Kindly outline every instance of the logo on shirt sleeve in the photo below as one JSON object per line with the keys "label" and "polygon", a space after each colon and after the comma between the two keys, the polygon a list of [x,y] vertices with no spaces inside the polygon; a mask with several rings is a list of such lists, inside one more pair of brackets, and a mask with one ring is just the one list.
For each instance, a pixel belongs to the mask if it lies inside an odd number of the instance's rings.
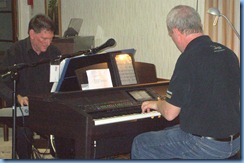
{"label": "logo on shirt sleeve", "polygon": [[171,99],[172,95],[172,92],[168,90],[167,90],[166,94],[166,98]]}
{"label": "logo on shirt sleeve", "polygon": [[209,47],[212,47],[215,53],[220,52],[226,50],[220,46],[209,45],[211,46]]}

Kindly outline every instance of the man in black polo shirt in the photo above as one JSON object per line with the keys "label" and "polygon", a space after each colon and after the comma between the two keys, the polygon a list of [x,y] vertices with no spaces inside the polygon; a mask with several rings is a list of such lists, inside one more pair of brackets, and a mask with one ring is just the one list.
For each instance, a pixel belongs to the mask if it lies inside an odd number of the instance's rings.
{"label": "man in black polo shirt", "polygon": [[167,16],[167,26],[169,34],[178,49],[182,52],[176,64],[175,69],[168,88],[165,101],[161,100],[157,101],[146,101],[141,105],[142,112],[149,112],[151,109],[159,111],[169,122],[179,116],[180,124],[164,130],[160,131],[144,133],[136,137],[133,142],[131,156],[132,159],[224,159],[236,154],[240,149],[240,138],[239,134],[240,130],[240,71],[238,59],[235,53],[223,45],[211,41],[209,37],[203,34],[200,16],[192,7],[179,5],[172,9]]}
{"label": "man in black polo shirt", "polygon": [[[26,63],[24,64],[30,65],[18,71],[17,88],[16,92],[18,104],[22,106],[29,105],[28,96],[39,94],[43,94],[50,93],[52,85],[49,80],[50,68],[50,62],[40,63],[46,60],[47,61],[51,61],[58,57],[62,53],[55,46],[51,45],[52,40],[54,36],[54,32],[55,28],[53,23],[51,19],[45,15],[39,14],[32,18],[29,23],[28,31],[29,37],[28,37],[13,44],[6,52],[5,57],[3,61],[2,67],[7,67],[12,66],[15,64]],[[20,159],[30,159],[31,157],[32,150],[33,132],[29,128],[23,127],[17,127],[16,138],[16,147],[17,153]],[[12,103],[13,82],[11,80],[9,76],[1,80],[0,85],[1,89],[0,92],[0,96],[10,104]],[[61,148],[57,149],[57,153],[62,148],[67,149],[65,143],[69,142],[68,140],[64,141],[60,137],[61,141],[55,140]],[[67,156],[60,155],[60,157],[65,157]],[[31,66],[31,65],[38,64],[35,66]]]}

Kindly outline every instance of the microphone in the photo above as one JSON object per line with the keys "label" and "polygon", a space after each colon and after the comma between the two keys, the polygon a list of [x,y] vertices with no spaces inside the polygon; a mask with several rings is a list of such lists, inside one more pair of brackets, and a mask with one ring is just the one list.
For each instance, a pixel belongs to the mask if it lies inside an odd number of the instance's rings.
{"label": "microphone", "polygon": [[80,51],[73,53],[69,54],[65,54],[58,56],[59,57],[55,60],[61,60],[67,58],[69,58],[81,55],[87,55],[85,56],[95,54],[104,49],[110,47],[114,46],[116,43],[116,41],[115,40],[111,38],[111,39],[108,40],[103,44],[98,47],[91,49],[86,50],[84,51]]}
{"label": "microphone", "polygon": [[6,67],[0,67],[0,71],[1,77],[2,79],[13,73],[13,74],[17,72],[17,71],[26,67],[28,67],[28,64],[24,63],[18,63],[20,64],[15,64],[12,66],[11,66],[4,68]]}
{"label": "microphone", "polygon": [[98,47],[91,49],[89,54],[93,54],[97,53],[102,50],[106,48],[114,46],[116,43],[116,41],[112,38],[111,38],[108,40],[103,44]]}
{"label": "microphone", "polygon": [[2,74],[12,71],[16,71],[23,68],[28,66],[28,64],[24,63],[17,63],[19,64],[15,64],[11,66],[9,66],[5,68],[1,67],[0,69],[0,73]]}

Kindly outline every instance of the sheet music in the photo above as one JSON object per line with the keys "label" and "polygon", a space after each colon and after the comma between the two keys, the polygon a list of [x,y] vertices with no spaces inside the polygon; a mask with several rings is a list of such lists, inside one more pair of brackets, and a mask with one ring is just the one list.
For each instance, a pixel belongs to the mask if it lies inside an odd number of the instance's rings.
{"label": "sheet music", "polygon": [[88,79],[88,88],[91,89],[106,88],[113,87],[110,73],[109,69],[95,69],[91,70],[88,70],[86,71]]}
{"label": "sheet music", "polygon": [[131,57],[129,55],[125,54],[126,55],[119,55],[115,57],[115,58],[117,65],[118,69],[121,82],[122,85],[137,84],[136,76],[135,75],[134,68],[133,66]]}

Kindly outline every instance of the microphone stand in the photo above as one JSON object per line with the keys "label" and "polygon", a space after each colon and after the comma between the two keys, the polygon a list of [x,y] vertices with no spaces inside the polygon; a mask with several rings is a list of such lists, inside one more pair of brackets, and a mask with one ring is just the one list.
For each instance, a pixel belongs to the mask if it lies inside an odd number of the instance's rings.
{"label": "microphone stand", "polygon": [[12,159],[16,159],[16,118],[17,100],[16,102],[17,96],[16,97],[17,92],[16,85],[17,85],[18,75],[18,70],[28,66],[29,65],[21,63],[10,67],[4,70],[4,71],[8,71],[6,73],[1,75],[2,79],[3,78],[9,75],[10,75],[10,77],[13,81],[13,93],[12,97],[13,101],[12,110],[13,123],[12,130]]}
{"label": "microphone stand", "polygon": [[16,98],[17,100],[16,93],[16,85],[18,77],[18,74],[17,69],[16,71],[12,71],[11,74],[11,79],[13,79],[13,109],[12,114],[13,120],[12,135],[12,159],[16,159],[16,103],[17,105]]}

